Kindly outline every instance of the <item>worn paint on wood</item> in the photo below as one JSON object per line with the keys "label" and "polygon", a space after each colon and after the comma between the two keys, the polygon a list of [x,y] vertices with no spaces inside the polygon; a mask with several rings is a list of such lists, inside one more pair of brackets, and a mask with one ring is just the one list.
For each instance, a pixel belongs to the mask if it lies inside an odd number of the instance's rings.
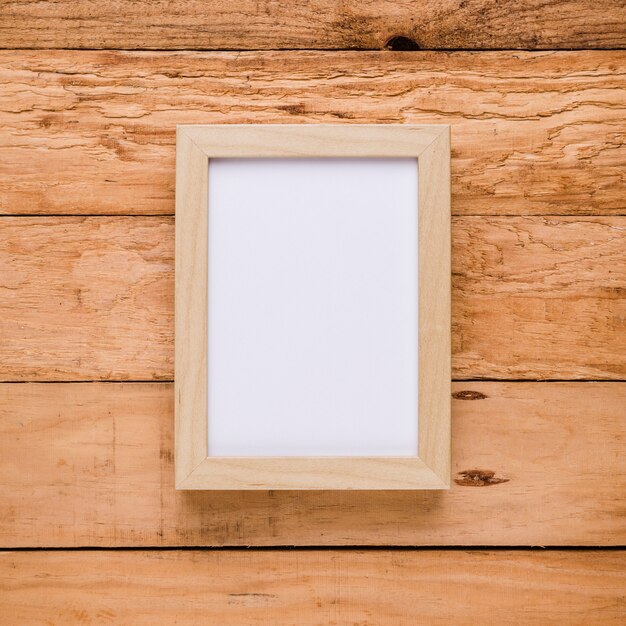
{"label": "worn paint on wood", "polygon": [[217,552],[196,550],[160,552],[36,552],[0,553],[0,610],[7,623],[28,625],[107,623],[142,625],[167,624],[265,625],[269,624],[390,626],[437,625],[473,626],[477,624],[563,625],[622,624],[626,605],[624,590],[626,583],[625,552],[503,551],[437,551],[233,551]]}
{"label": "worn paint on wood", "polygon": [[319,0],[295,3],[266,0],[179,0],[175,3],[147,0],[121,3],[115,0],[50,0],[43,2],[4,0],[0,6],[0,42],[4,48],[236,49],[319,49],[348,48],[379,49],[387,45],[397,49],[432,48],[464,49],[506,48],[546,49],[565,48],[617,48],[626,46],[626,5],[618,0],[561,0],[547,3],[541,0],[518,0],[514,2],[495,2],[483,0],[378,0],[374,2]]}
{"label": "worn paint on wood", "polygon": [[0,545],[7,547],[123,546],[414,545],[618,545],[626,543],[623,503],[626,475],[623,441],[626,434],[626,383],[494,383],[460,382],[453,385],[452,488],[446,492],[239,491],[223,492],[177,492],[174,488],[173,445],[173,386],[169,384],[92,383],[88,384],[0,384]]}
{"label": "worn paint on wood", "polygon": [[[3,294],[0,304],[0,380],[173,380],[174,288],[174,226],[172,217],[144,217],[38,218],[17,217],[0,219],[0,284]],[[626,309],[624,249],[626,245],[626,217],[584,218],[560,217],[458,217],[453,220],[453,376],[457,378],[538,379],[624,379],[626,375]]]}
{"label": "worn paint on wood", "polygon": [[174,210],[175,124],[250,122],[261,123],[443,123],[452,125],[452,207],[454,214],[623,214],[626,210],[624,120],[626,113],[625,51],[538,53],[322,53],[318,52],[266,53],[137,53],[78,51],[8,51],[0,54],[0,212],[7,214],[171,214]]}

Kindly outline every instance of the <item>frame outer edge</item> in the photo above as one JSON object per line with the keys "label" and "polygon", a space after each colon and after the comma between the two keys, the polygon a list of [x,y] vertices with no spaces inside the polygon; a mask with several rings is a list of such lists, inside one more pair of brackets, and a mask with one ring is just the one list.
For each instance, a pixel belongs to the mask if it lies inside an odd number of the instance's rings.
{"label": "frame outer edge", "polygon": [[175,480],[177,488],[181,488],[194,470],[207,457],[206,415],[207,401],[206,346],[197,341],[198,327],[202,336],[206,337],[207,287],[207,205],[208,163],[206,155],[197,147],[189,130],[177,126],[176,142],[175,279]]}
{"label": "frame outer edge", "polygon": [[440,129],[438,136],[419,157],[419,183],[420,239],[419,243],[420,281],[420,295],[425,292],[427,301],[420,297],[419,317],[420,329],[419,405],[420,415],[418,444],[420,457],[440,480],[444,489],[450,489],[451,461],[450,457],[451,449],[451,208],[450,175],[450,125]]}
{"label": "frame outer edge", "polygon": [[[197,342],[198,322],[202,325],[199,333],[206,338],[207,288],[208,161],[212,155],[207,139],[213,126],[222,134],[228,125],[180,125],[176,128],[176,205],[175,288],[176,292],[175,341],[175,467],[176,489],[238,489],[233,480],[225,477],[220,484],[202,484],[208,461],[207,386],[206,341]],[[450,125],[401,125],[378,125],[377,134],[385,127],[395,128],[405,127],[413,132],[423,131],[435,139],[421,144],[413,156],[418,159],[420,243],[422,251],[423,225],[435,236],[431,239],[447,250],[438,265],[439,270],[427,283],[434,291],[439,321],[425,351],[423,347],[421,322],[423,318],[420,297],[420,395],[419,450],[416,460],[426,465],[429,476],[422,486],[386,486],[385,489],[448,489],[450,485],[451,338],[450,325],[451,278],[450,239]],[[424,427],[422,399],[425,386],[422,379],[422,358],[434,353],[433,379],[437,390],[428,403],[430,418]],[[239,489],[298,489],[260,482],[244,480]],[[272,127],[282,127],[281,134],[287,125],[231,125],[240,129],[262,126],[264,134]],[[331,133],[334,128],[348,129],[357,126],[362,131],[366,125],[324,125]],[[316,487],[304,480],[303,489],[321,489],[346,488],[327,485]],[[354,489],[378,489],[376,479],[371,486],[359,486]],[[420,268],[420,291],[424,287]],[[203,289],[197,290],[197,284],[205,285]],[[422,268],[421,251],[419,261]]]}

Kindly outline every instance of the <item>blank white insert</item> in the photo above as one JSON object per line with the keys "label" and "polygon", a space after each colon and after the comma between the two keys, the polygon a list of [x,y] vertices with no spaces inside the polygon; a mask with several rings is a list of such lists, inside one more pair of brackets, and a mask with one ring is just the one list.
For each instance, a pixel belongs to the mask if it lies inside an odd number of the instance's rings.
{"label": "blank white insert", "polygon": [[210,456],[410,456],[417,454],[418,384],[418,205],[416,159],[211,159],[209,163],[208,304],[208,451]]}

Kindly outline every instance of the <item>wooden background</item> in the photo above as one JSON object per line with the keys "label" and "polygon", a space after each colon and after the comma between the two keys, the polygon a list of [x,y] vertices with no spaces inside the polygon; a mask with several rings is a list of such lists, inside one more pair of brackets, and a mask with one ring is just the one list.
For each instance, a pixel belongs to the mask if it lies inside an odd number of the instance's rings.
{"label": "wooden background", "polygon": [[[102,0],[0,0],[0,558],[0,613],[5,624],[462,624],[622,624],[626,619],[625,499],[626,363],[626,3],[622,0],[364,0],[287,2],[240,0]],[[339,492],[178,493],[173,489],[174,145],[176,123],[446,122],[452,125],[453,244],[453,488],[447,493]]]}

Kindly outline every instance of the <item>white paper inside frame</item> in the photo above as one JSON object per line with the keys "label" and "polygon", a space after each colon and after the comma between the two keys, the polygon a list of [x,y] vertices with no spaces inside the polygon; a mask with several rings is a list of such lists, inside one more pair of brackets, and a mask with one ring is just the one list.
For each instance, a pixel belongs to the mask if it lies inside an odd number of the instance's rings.
{"label": "white paper inside frame", "polygon": [[208,456],[400,456],[417,454],[418,384],[418,232],[417,159],[311,159],[211,159],[209,163],[208,296]]}

